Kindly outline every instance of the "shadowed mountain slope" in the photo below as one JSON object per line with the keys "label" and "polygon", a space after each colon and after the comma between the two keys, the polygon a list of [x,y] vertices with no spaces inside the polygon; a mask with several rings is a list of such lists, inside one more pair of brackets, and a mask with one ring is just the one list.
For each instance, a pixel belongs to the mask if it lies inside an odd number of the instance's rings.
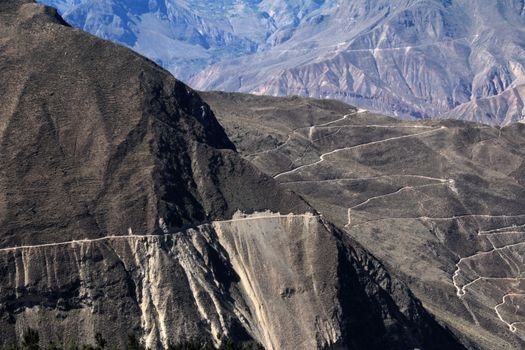
{"label": "shadowed mountain slope", "polygon": [[[50,9],[29,3],[21,6],[16,15],[9,11],[2,11],[2,48],[0,77],[5,84],[2,95],[1,164],[0,181],[4,189],[0,235],[5,243],[45,242],[52,237],[66,240],[74,238],[126,233],[129,228],[138,233],[160,232],[158,223],[161,218],[169,230],[213,219],[230,218],[237,209],[252,210],[265,209],[302,212],[308,208],[292,195],[277,191],[273,182],[261,175],[235,154],[235,150],[211,112],[198,95],[157,66],[121,46],[111,44],[63,25]],[[256,189],[263,186],[280,193],[274,198],[261,193],[257,197],[242,194],[242,190]],[[25,225],[34,226],[37,221],[40,225],[37,233],[31,233]]]}

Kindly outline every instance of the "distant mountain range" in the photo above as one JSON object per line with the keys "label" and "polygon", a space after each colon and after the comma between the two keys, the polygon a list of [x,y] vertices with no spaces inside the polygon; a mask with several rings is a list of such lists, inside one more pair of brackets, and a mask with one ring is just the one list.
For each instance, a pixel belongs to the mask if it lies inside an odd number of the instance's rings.
{"label": "distant mountain range", "polygon": [[272,95],[298,95],[339,99],[360,107],[394,116],[415,118],[432,117],[454,118],[503,125],[522,120],[524,115],[525,75],[525,13],[523,1],[507,0],[454,1],[450,0],[360,0],[349,2],[345,0],[160,0],[140,1],[118,0],[42,0],[46,4],[56,7],[69,23],[103,38],[121,43],[152,59],[197,89],[235,91]]}

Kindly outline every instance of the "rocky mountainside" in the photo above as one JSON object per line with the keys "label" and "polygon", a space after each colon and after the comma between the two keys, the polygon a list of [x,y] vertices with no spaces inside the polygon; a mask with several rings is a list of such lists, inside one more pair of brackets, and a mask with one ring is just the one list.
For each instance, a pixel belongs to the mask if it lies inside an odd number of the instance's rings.
{"label": "rocky mountainside", "polygon": [[242,155],[288,189],[300,194],[323,215],[368,249],[403,280],[436,318],[470,341],[469,349],[523,349],[525,345],[525,287],[523,283],[525,235],[525,167],[525,127],[522,123],[500,128],[460,121],[401,121],[354,108],[335,101],[298,98],[282,98],[212,92],[202,94]]}
{"label": "rocky mountainside", "polygon": [[323,5],[322,1],[295,0],[291,1],[255,0],[161,0],[143,1],[103,0],[99,1],[79,0],[46,0],[40,2],[57,8],[64,18],[70,23],[100,37],[123,44],[148,57],[172,72],[179,79],[188,80],[203,69],[215,63],[253,54],[271,47],[286,38],[303,19]]}
{"label": "rocky mountainside", "polygon": [[296,0],[223,0],[219,1],[199,0],[188,2],[184,0],[127,1],[117,0],[92,1],[84,0],[41,0],[58,8],[69,22],[92,33],[124,44],[153,59],[198,89],[237,91],[269,95],[298,95],[339,99],[360,107],[403,118],[442,117],[475,121],[496,125],[506,125],[523,119],[525,23],[525,5],[519,0],[452,1],[448,0],[361,0],[349,2],[345,0],[312,1]]}
{"label": "rocky mountainside", "polygon": [[98,332],[109,341],[108,347],[122,348],[128,334],[135,334],[148,349],[165,349],[169,344],[187,341],[212,342],[216,347],[229,340],[241,343],[259,343],[267,349],[326,348],[351,349],[463,349],[455,336],[434,320],[408,288],[378,260],[297,196],[241,157],[207,105],[199,95],[152,62],[119,45],[115,45],[68,26],[54,9],[26,0],[4,0],[0,6],[0,190],[0,346],[12,344],[28,326],[39,330],[41,346],[49,344],[93,343]]}

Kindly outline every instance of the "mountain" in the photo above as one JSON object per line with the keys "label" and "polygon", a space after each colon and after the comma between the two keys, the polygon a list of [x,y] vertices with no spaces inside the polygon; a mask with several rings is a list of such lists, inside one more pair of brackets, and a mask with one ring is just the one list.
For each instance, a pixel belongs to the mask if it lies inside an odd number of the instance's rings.
{"label": "mountain", "polygon": [[301,195],[325,217],[366,248],[406,283],[433,316],[464,339],[470,349],[523,349],[525,345],[525,287],[523,283],[525,236],[525,172],[525,126],[520,123],[501,128],[468,122],[447,120],[403,121],[360,110],[336,101],[308,99],[293,97],[282,98],[210,92],[202,95],[212,109],[241,154],[260,169],[280,182],[282,186]]}
{"label": "mountain", "polygon": [[0,309],[0,346],[13,344],[28,328],[37,329],[41,347],[93,344],[99,332],[108,342],[107,348],[124,348],[128,334],[135,334],[148,349],[162,349],[181,342],[212,343],[215,347],[233,343],[253,349],[257,343],[268,349],[324,348],[351,349],[464,349],[458,338],[432,317],[406,285],[357,242],[328,221],[300,197],[242,158],[201,96],[149,60],[121,46],[97,38],[67,25],[54,9],[26,0],[5,0],[0,3],[0,78],[4,86],[0,91]]}
{"label": "mountain", "polygon": [[254,53],[277,24],[265,13],[258,10],[256,1],[247,1],[240,3],[231,0],[217,1],[122,1],[104,0],[100,1],[58,0],[43,3],[56,7],[67,21],[102,38],[123,44],[148,57],[172,72],[175,76],[185,80],[204,68],[219,61]]}
{"label": "mountain", "polygon": [[154,60],[197,89],[236,91],[268,95],[297,95],[338,99],[363,108],[402,118],[440,117],[476,121],[494,125],[506,125],[523,119],[525,23],[525,9],[522,1],[514,0],[479,1],[449,0],[344,1],[340,0],[315,1],[293,0],[223,0],[219,1],[199,0],[188,2],[184,0],[127,1],[117,0],[90,1],[84,0],[42,0],[47,4],[56,6],[69,22],[94,34],[126,45]]}

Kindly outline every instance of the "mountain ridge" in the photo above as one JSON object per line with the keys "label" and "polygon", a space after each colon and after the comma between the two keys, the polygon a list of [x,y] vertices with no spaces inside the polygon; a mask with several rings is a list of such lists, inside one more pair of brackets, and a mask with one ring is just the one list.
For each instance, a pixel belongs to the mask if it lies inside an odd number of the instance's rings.
{"label": "mountain ridge", "polygon": [[[506,125],[523,119],[524,63],[522,57],[525,44],[523,5],[520,1],[506,0],[476,2],[427,0],[423,1],[402,0],[373,2],[362,0],[350,4],[340,0],[309,2],[297,0],[265,0],[260,2],[224,0],[211,4],[204,0],[194,2],[191,12],[183,0],[168,3],[159,0],[145,13],[145,6],[136,4],[139,9],[111,10],[111,6],[120,6],[118,0],[103,0],[104,9],[98,9],[98,2],[46,0],[48,4],[54,5],[75,25],[105,38],[120,42],[151,58],[199,90],[220,90],[271,95],[296,95],[339,99],[362,108],[401,118],[418,118],[437,117],[470,120],[495,125]],[[140,45],[121,36],[127,32],[145,36]]]}

